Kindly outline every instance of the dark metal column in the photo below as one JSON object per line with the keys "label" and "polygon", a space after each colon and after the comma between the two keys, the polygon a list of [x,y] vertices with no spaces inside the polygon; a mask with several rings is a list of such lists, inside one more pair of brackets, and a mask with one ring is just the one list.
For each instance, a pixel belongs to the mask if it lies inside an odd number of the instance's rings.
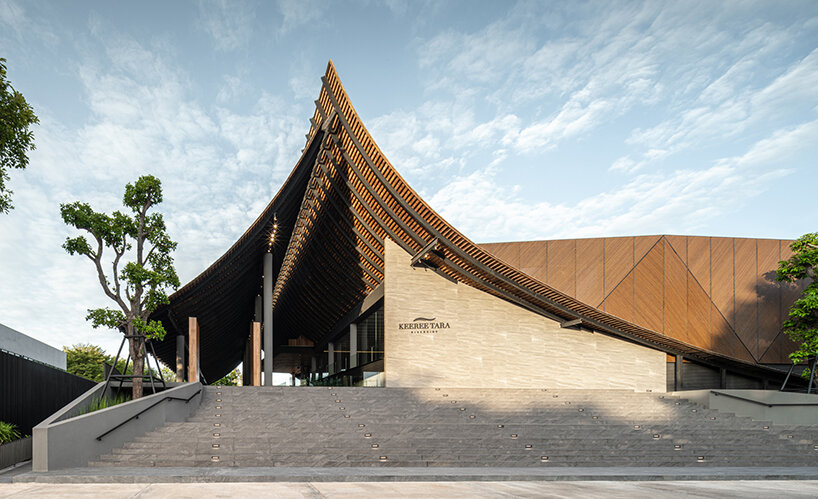
{"label": "dark metal column", "polygon": [[683,386],[683,355],[676,355],[675,370],[675,377],[674,390],[678,391],[682,390]]}
{"label": "dark metal column", "polygon": [[273,284],[273,255],[265,252],[264,259],[263,303],[262,304],[264,319],[263,345],[264,355],[263,369],[264,375],[264,386],[273,386],[273,327],[272,306]]}

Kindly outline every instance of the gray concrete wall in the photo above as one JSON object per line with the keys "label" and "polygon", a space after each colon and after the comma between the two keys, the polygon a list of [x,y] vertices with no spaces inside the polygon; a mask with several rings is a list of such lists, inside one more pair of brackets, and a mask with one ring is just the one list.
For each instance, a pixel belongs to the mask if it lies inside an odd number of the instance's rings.
{"label": "gray concrete wall", "polygon": [[0,349],[10,352],[44,363],[66,370],[66,353],[60,350],[28,336],[4,325],[0,323]]}
{"label": "gray concrete wall", "polygon": [[176,400],[168,400],[159,403],[135,419],[130,420],[100,440],[97,437],[165,397],[175,397],[186,399],[202,388],[201,383],[185,383],[156,394],[87,414],[77,415],[96,396],[102,393],[105,384],[102,382],[38,425],[33,430],[33,471],[48,471],[57,469],[86,466],[88,462],[113,449],[170,421],[184,421],[201,403],[201,393],[188,402]]}
{"label": "gray concrete wall", "polygon": [[[386,385],[390,387],[440,386],[444,387],[585,388],[666,391],[666,354],[650,349],[599,333],[561,328],[556,322],[469,286],[454,282],[430,270],[410,267],[411,256],[388,238],[385,242],[384,321]],[[424,330],[401,329],[400,324],[412,324],[416,318],[434,319],[433,323],[445,323],[450,327]]]}
{"label": "gray concrete wall", "polygon": [[799,425],[809,425],[818,424],[818,394],[792,393],[769,390],[697,390],[673,392],[674,395],[687,399],[704,407],[718,410],[752,418],[759,421],[769,421],[776,424]]}

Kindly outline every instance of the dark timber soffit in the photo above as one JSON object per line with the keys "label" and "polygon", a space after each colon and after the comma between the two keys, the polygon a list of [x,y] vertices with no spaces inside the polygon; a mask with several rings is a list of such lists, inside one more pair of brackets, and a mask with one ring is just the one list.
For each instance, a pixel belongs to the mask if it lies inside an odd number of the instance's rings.
{"label": "dark timber soffit", "polygon": [[[380,151],[355,111],[330,60],[322,84],[304,150],[291,175],[259,218],[219,260],[172,296],[170,305],[153,315],[169,324],[172,317],[198,316],[201,330],[202,369],[207,379],[218,379],[241,361],[252,315],[252,303],[261,283],[260,264],[273,214],[278,213],[280,240],[274,252],[275,289],[273,293],[275,345],[285,345],[288,339],[304,335],[317,345],[323,344],[347,314],[384,281],[384,238],[392,239],[412,256],[412,264],[430,266],[446,276],[553,319],[567,327],[578,325],[637,343],[712,364],[758,374],[778,373],[747,362],[702,349],[644,328],[580,302],[491,256],[451,226],[417,195]],[[173,341],[166,340],[156,351],[166,363],[173,365]]]}

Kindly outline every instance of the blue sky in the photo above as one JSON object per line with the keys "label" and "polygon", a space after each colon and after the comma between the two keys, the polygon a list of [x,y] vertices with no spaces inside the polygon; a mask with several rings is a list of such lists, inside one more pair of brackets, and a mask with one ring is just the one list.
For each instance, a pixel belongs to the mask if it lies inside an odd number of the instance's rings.
{"label": "blue sky", "polygon": [[433,208],[476,242],[670,233],[698,235],[791,238],[816,230],[815,187],[818,175],[818,3],[808,1],[768,2],[500,2],[454,1],[80,2],[0,0],[0,56],[8,59],[9,78],[34,107],[41,121],[34,131],[37,145],[28,170],[11,172],[16,209],[0,218],[0,322],[55,346],[91,341],[113,352],[120,338],[109,332],[92,330],[84,320],[86,309],[106,305],[90,261],[66,255],[59,245],[71,231],[59,220],[59,203],[82,200],[105,212],[118,209],[125,184],[148,172],[162,179],[166,197],[162,206],[172,237],[179,242],[177,268],[183,283],[196,276],[232,244],[273,196],[299,156],[327,60],[332,59],[359,114],[388,158]]}

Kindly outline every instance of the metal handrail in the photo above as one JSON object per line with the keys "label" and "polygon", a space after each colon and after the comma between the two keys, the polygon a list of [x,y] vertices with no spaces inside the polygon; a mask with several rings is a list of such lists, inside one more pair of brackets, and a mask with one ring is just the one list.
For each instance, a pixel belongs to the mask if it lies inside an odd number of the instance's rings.
{"label": "metal handrail", "polygon": [[772,407],[793,406],[818,406],[818,402],[812,403],[770,403],[762,402],[752,399],[735,395],[725,393],[721,393],[716,391],[711,390],[711,393],[717,396],[723,396],[740,400],[753,403],[759,405],[763,405],[772,408]]}
{"label": "metal handrail", "polygon": [[112,428],[97,437],[96,436],[96,440],[101,441],[103,437],[117,429],[126,423],[134,419],[138,419],[139,415],[140,415],[166,400],[176,400],[185,401],[186,405],[193,398],[201,393],[202,389],[196,390],[196,392],[186,399],[181,397],[166,396],[147,407],[142,410],[136,414],[121,422]]}

